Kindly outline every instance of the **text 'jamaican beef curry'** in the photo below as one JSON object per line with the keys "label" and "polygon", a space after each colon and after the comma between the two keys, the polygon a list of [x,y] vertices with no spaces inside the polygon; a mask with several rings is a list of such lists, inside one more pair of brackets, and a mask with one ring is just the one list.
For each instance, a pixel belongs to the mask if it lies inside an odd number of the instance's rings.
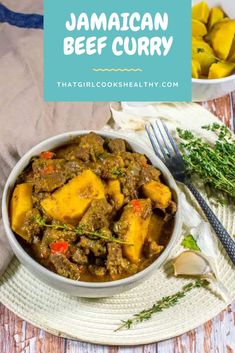
{"label": "text 'jamaican beef curry'", "polygon": [[115,280],[130,276],[146,267],[158,257],[168,242],[171,235],[176,211],[176,205],[173,201],[171,191],[161,180],[160,171],[153,167],[143,154],[133,152],[126,142],[121,139],[107,139],[92,132],[76,139],[68,144],[51,151],[42,152],[39,156],[33,158],[28,166],[20,175],[15,186],[10,204],[11,226],[24,248],[34,259],[47,268],[62,276],[75,280],[88,281],[94,282]]}

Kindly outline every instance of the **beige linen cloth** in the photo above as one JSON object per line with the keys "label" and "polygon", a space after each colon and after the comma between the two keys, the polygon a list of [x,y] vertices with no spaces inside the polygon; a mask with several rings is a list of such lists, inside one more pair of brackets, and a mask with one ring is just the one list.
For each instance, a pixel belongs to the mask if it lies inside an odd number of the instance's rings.
{"label": "beige linen cloth", "polygon": [[[0,199],[2,199],[2,194],[5,182],[12,168],[25,152],[39,142],[53,135],[69,131],[84,129],[101,129],[110,117],[110,102],[56,103],[45,103],[43,100],[43,31],[39,30],[34,30],[22,29],[4,24],[0,24]],[[14,11],[42,13],[42,1],[20,0],[22,1],[6,0],[2,3]],[[2,223],[2,219],[0,219],[0,274],[3,272],[11,259],[12,253],[5,235]]]}

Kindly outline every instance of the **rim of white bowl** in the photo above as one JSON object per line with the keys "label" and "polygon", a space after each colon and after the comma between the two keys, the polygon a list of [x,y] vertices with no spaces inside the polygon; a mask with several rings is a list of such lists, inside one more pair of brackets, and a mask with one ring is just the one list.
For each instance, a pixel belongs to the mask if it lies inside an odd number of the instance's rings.
{"label": "rim of white bowl", "polygon": [[213,84],[224,83],[230,81],[235,80],[235,74],[234,74],[232,75],[231,75],[227,77],[216,79],[200,79],[192,78],[192,82],[195,83],[202,83],[213,85]]}
{"label": "rim of white bowl", "polygon": [[[127,137],[123,134],[110,131],[83,130],[81,131],[74,131],[56,135],[45,140],[36,145],[27,152],[23,156],[17,163],[12,170],[8,178],[4,188],[2,202],[2,217],[5,231],[15,254],[24,258],[31,268],[35,269],[35,272],[44,274],[47,279],[50,278],[61,283],[89,289],[92,288],[101,289],[110,288],[127,284],[130,284],[143,278],[159,263],[163,263],[168,257],[173,246],[178,238],[182,226],[181,213],[181,200],[179,190],[174,178],[168,169],[158,157],[154,153],[151,149],[145,146],[131,138]],[[169,242],[160,256],[151,264],[143,270],[131,276],[118,280],[103,282],[89,282],[72,280],[54,273],[41,265],[29,255],[19,243],[14,233],[11,229],[9,217],[9,199],[8,201],[9,190],[14,186],[17,177],[25,167],[26,162],[28,162],[35,150],[39,150],[43,151],[43,146],[64,138],[64,143],[76,137],[89,133],[92,131],[104,137],[116,138],[122,138],[131,143],[136,144],[149,156],[153,159],[157,160],[161,170],[165,176],[170,178],[173,185],[173,189],[177,197],[177,203],[178,209],[174,221],[174,228]]]}

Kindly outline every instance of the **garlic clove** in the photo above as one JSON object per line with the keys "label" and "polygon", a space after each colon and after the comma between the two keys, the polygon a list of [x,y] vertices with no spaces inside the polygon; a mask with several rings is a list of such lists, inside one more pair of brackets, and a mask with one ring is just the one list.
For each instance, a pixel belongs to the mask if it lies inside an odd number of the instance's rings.
{"label": "garlic clove", "polygon": [[207,258],[200,253],[199,252],[191,251],[187,251],[183,252],[173,260],[173,262],[174,272],[175,276],[181,275],[196,276],[211,274],[214,272]]}
{"label": "garlic clove", "polygon": [[183,252],[179,255],[173,260],[174,274],[176,276],[182,275],[185,276],[200,276],[209,280],[215,295],[216,292],[218,296],[226,302],[228,305],[232,300],[226,287],[219,280],[216,273],[216,269],[213,270],[214,266],[213,265],[213,261],[209,260],[211,259],[201,253],[194,251],[187,250]]}

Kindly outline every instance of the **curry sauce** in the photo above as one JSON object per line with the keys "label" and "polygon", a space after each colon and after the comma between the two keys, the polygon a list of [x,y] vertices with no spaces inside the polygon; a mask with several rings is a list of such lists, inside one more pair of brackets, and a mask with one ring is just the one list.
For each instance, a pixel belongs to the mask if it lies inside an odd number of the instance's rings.
{"label": "curry sauce", "polygon": [[11,226],[25,250],[38,262],[47,268],[62,276],[75,280],[94,282],[115,280],[130,276],[140,271],[151,264],[162,253],[170,238],[174,223],[174,218],[177,208],[170,189],[163,181],[159,170],[155,168],[143,154],[133,152],[128,144],[123,139],[107,139],[92,132],[52,151],[46,151],[33,158],[28,166],[20,175],[15,186],[10,204]]}

